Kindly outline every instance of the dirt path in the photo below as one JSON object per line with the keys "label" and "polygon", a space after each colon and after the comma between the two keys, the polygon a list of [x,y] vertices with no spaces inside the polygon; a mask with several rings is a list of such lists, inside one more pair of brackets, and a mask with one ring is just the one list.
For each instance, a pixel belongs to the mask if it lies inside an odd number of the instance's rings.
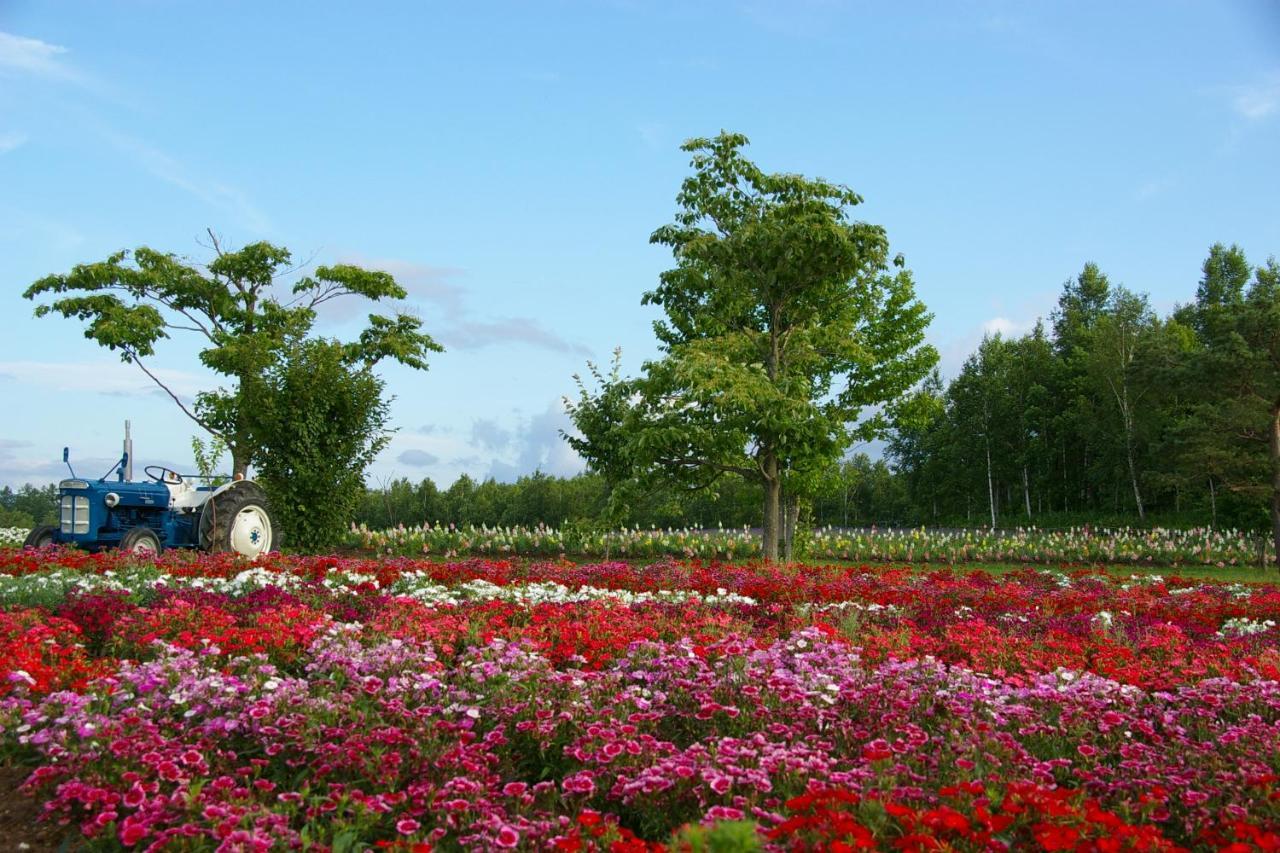
{"label": "dirt path", "polygon": [[[17,790],[30,773],[28,768],[0,767],[0,851],[30,851],[34,853],[50,853],[63,849],[62,844],[69,834],[66,827],[36,822],[41,809],[36,801]],[[69,845],[64,849],[71,850],[75,849]]]}

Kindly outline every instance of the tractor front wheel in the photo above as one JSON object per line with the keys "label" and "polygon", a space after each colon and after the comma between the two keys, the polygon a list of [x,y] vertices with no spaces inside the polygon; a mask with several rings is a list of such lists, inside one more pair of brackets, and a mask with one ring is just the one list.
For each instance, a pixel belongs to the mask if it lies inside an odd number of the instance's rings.
{"label": "tractor front wheel", "polygon": [[143,558],[155,557],[161,551],[161,543],[159,537],[152,529],[145,527],[136,527],[127,531],[121,539],[120,550],[131,555]]}
{"label": "tractor front wheel", "polygon": [[252,559],[267,553],[278,546],[278,534],[272,522],[269,503],[265,492],[256,483],[242,482],[212,497],[205,503],[200,522],[200,539],[202,547],[213,552],[235,552]]}
{"label": "tractor front wheel", "polygon": [[29,533],[24,541],[23,548],[44,548],[55,544],[58,528],[53,525],[41,525],[36,527]]}

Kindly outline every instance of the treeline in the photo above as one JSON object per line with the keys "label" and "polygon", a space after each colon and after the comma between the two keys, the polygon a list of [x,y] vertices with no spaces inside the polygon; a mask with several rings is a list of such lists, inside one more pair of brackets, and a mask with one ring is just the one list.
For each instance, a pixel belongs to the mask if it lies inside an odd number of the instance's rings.
{"label": "treeline", "polygon": [[[577,523],[602,523],[607,516],[607,492],[603,478],[590,472],[566,479],[537,473],[512,482],[478,481],[464,474],[443,491],[429,477],[416,484],[402,478],[365,492],[356,520],[373,529],[421,523],[502,526]],[[885,462],[859,454],[830,470],[809,509],[808,520],[817,525],[849,526],[909,522],[911,510],[901,480],[893,475]],[[622,523],[644,527],[737,527],[758,525],[763,493],[760,486],[729,478],[715,491],[667,491],[650,494],[636,504]]]}
{"label": "treeline", "polygon": [[40,524],[57,523],[57,487],[51,484],[41,487],[27,484],[15,490],[8,486],[0,487],[0,527],[23,528],[31,528]]}
{"label": "treeline", "polygon": [[1210,250],[1193,300],[1160,317],[1150,306],[1148,297],[1116,285],[1093,263],[1066,284],[1049,321],[1021,337],[988,336],[945,387],[936,373],[918,395],[917,422],[899,427],[886,452],[917,518],[924,522],[1025,523],[1052,515],[1127,515],[1140,524],[1155,514],[1209,524],[1280,530],[1279,480],[1280,468],[1280,270],[1274,258],[1254,269],[1238,247],[1218,244]]}

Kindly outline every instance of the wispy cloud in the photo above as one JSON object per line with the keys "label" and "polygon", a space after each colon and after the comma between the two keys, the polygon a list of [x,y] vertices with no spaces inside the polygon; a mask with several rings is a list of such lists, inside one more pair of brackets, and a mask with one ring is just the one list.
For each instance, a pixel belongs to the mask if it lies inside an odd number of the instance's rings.
{"label": "wispy cloud", "polygon": [[37,39],[0,31],[0,69],[69,80],[81,80],[81,75],[61,60],[67,52],[67,48]]}
{"label": "wispy cloud", "polygon": [[1260,80],[1250,85],[1238,87],[1233,91],[1232,106],[1239,115],[1251,121],[1256,121],[1264,119],[1280,110],[1280,71],[1272,71]]}
{"label": "wispy cloud", "polygon": [[[475,316],[467,304],[468,291],[455,281],[464,275],[464,271],[454,267],[429,265],[394,259],[370,259],[354,253],[339,254],[340,261],[391,273],[408,292],[407,300],[411,309],[426,305],[436,309],[428,315],[433,336],[449,349],[474,350],[496,345],[519,344],[561,353],[590,356],[592,352],[588,347],[571,341],[544,326],[536,319],[524,317],[508,317],[488,318]],[[359,305],[352,299],[329,317],[335,320],[352,316]]]}
{"label": "wispy cloud", "polygon": [[[47,392],[94,392],[117,396],[148,396],[161,390],[135,366],[111,359],[105,359],[100,361],[84,362],[0,361],[0,375],[11,381],[37,386]],[[161,367],[148,367],[154,374],[180,397],[188,398],[217,384],[211,379],[191,372]]]}
{"label": "wispy cloud", "polygon": [[[407,292],[410,301],[427,303],[435,307],[447,318],[454,319],[462,317],[465,312],[466,289],[456,283],[456,279],[463,275],[465,271],[454,267],[430,265],[395,259],[372,259],[356,253],[343,253],[338,256],[339,263],[347,263],[390,273]],[[327,304],[338,305],[339,300]]]}
{"label": "wispy cloud", "polygon": [[99,130],[107,141],[152,176],[233,217],[244,227],[260,233],[271,230],[271,224],[268,218],[248,197],[242,190],[219,181],[199,176],[174,157],[144,141],[104,126]]}
{"label": "wispy cloud", "polygon": [[11,152],[25,144],[28,140],[28,136],[23,133],[14,131],[0,133],[0,155]]}
{"label": "wispy cloud", "polygon": [[474,350],[507,343],[519,343],[556,352],[589,356],[593,355],[591,349],[584,345],[571,342],[555,332],[545,328],[536,319],[521,317],[512,317],[489,321],[466,321],[441,331],[438,337],[446,346],[461,350]]}

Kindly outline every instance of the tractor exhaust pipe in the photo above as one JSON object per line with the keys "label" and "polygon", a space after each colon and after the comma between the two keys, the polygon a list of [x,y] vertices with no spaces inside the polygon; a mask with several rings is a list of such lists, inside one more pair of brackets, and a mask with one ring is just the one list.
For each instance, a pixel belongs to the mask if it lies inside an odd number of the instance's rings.
{"label": "tractor exhaust pipe", "polygon": [[123,452],[125,461],[124,474],[124,480],[131,482],[133,478],[133,459],[132,444],[130,430],[130,421],[126,420],[125,425],[125,433],[123,445]]}

